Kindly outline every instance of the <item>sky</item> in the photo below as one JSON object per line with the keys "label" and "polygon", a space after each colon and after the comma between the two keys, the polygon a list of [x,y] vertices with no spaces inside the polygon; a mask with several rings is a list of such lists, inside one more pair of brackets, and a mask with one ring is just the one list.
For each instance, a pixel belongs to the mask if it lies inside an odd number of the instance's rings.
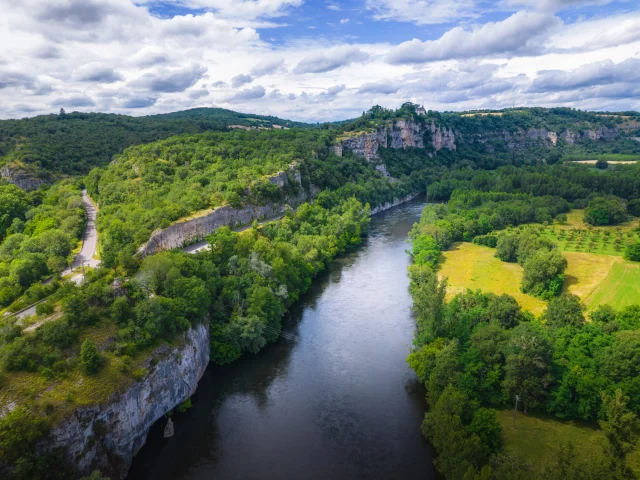
{"label": "sky", "polygon": [[289,119],[312,122],[351,119],[376,104],[393,109],[410,100],[432,110],[450,111],[521,106],[559,106],[608,111],[640,110],[640,0],[192,0],[0,0],[0,118],[19,118],[66,110],[122,113],[137,116],[202,107],[219,107],[250,113],[274,115]]}

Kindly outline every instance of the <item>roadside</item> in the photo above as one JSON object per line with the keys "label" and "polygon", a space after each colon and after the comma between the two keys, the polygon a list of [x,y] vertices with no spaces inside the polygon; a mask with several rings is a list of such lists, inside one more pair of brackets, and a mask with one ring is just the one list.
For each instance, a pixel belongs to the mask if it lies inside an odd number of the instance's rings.
{"label": "roadside", "polygon": [[[97,208],[93,204],[85,189],[82,192],[82,199],[87,215],[87,222],[83,239],[81,250],[75,257],[70,268],[68,268],[61,273],[62,278],[68,276],[74,273],[78,268],[85,267],[95,268],[100,264],[100,260],[94,258],[97,250],[98,233],[96,227]],[[12,315],[20,319],[30,316],[35,315],[37,305],[47,299],[44,299]],[[84,277],[81,271],[72,276],[69,279],[79,285],[82,282]],[[47,283],[52,280],[49,279],[42,283]]]}

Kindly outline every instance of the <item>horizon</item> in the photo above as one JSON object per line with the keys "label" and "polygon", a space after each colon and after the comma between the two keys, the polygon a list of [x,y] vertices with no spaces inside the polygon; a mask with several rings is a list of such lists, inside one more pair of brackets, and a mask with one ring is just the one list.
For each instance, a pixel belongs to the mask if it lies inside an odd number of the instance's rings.
{"label": "horizon", "polygon": [[25,118],[58,110],[112,113],[140,116],[211,107],[309,122],[324,122],[359,116],[363,105],[394,107],[408,100],[436,111],[462,111],[527,106],[562,106],[591,111],[640,110],[640,11],[636,2],[627,0],[397,0],[235,0],[87,0],[0,0],[0,39],[6,48],[0,55],[0,118]]}

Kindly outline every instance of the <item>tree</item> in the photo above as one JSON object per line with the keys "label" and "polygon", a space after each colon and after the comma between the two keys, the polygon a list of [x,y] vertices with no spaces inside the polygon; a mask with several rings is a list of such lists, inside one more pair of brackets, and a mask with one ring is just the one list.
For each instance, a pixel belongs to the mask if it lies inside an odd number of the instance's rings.
{"label": "tree", "polygon": [[506,349],[505,377],[503,381],[503,388],[510,398],[519,395],[524,407],[525,414],[528,408],[537,406],[544,397],[546,397],[551,380],[550,372],[551,350],[550,344],[537,328],[528,323],[523,323],[511,330],[511,337]]}
{"label": "tree", "polygon": [[607,197],[597,197],[590,201],[585,211],[584,217],[584,221],[589,224],[594,226],[609,225],[615,225],[623,222],[627,219],[626,206],[623,200],[613,196]]}
{"label": "tree", "polygon": [[609,164],[607,164],[609,163],[605,160],[600,159],[596,161],[595,166],[598,169],[605,170],[607,169]]}
{"label": "tree", "polygon": [[[626,458],[628,454],[634,451],[640,428],[640,423],[637,416],[633,412],[628,409],[627,405],[629,398],[625,397],[620,389],[617,389],[613,395],[602,394],[602,399],[605,411],[605,418],[599,421],[608,443],[606,450],[611,460],[612,470],[622,473],[622,476],[627,473],[629,469],[626,465]],[[629,478],[635,478],[631,474]]]}
{"label": "tree", "polygon": [[19,406],[0,419],[0,461],[9,463],[13,463],[19,458],[33,455],[35,444],[47,434],[49,430],[49,426],[45,419],[29,412],[23,406]]}
{"label": "tree", "polygon": [[567,261],[557,249],[548,251],[544,250],[540,250],[528,257],[523,266],[522,291],[532,295],[547,299],[560,294],[564,280],[563,274],[568,264]]}
{"label": "tree", "polygon": [[626,247],[624,258],[633,261],[640,262],[640,241],[636,241],[630,244]]}
{"label": "tree", "polygon": [[495,256],[501,260],[507,262],[517,262],[517,254],[519,241],[518,240],[518,236],[514,235],[503,235],[499,237],[496,248]]}
{"label": "tree", "polygon": [[575,295],[567,293],[564,293],[558,297],[551,299],[544,314],[544,318],[549,326],[556,328],[560,328],[569,325],[577,327],[582,326],[585,321],[583,313],[586,309],[585,305],[581,302],[580,298]]}
{"label": "tree", "polygon": [[94,343],[87,339],[82,343],[80,354],[80,366],[85,374],[92,375],[96,373],[100,368],[102,363],[102,359],[98,350]]}

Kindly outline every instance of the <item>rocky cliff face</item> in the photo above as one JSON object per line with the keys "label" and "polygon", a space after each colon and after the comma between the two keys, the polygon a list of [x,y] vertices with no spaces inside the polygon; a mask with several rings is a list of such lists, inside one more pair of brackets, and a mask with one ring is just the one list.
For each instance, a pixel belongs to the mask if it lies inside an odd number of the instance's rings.
{"label": "rocky cliff face", "polygon": [[26,172],[22,170],[10,168],[7,164],[0,169],[0,177],[24,190],[36,190],[44,181],[41,179],[30,175]]}
{"label": "rocky cliff face", "polygon": [[420,148],[425,148],[425,139],[430,139],[431,147],[437,151],[444,148],[452,150],[456,150],[455,136],[453,130],[436,126],[434,122],[426,123],[409,120],[397,120],[391,125],[379,127],[374,132],[368,132],[341,139],[332,149],[335,154],[341,157],[344,151],[348,150],[359,156],[363,156],[367,161],[376,162],[379,158],[378,153],[379,147],[398,149],[413,147]]}
{"label": "rocky cliff face", "polygon": [[274,203],[270,202],[263,206],[248,205],[240,209],[236,209],[229,206],[224,206],[217,208],[205,215],[185,221],[176,223],[164,229],[160,229],[153,232],[148,242],[139,248],[138,255],[145,256],[161,251],[185,246],[203,239],[222,226],[236,227],[250,224],[253,220],[257,220],[274,217],[285,212],[286,205],[294,207],[311,200],[318,191],[312,187],[309,192],[302,189],[300,173],[294,170],[290,170],[290,176],[282,171],[269,180],[283,189],[290,182],[289,177],[298,185],[298,193],[287,197],[281,202]]}
{"label": "rocky cliff face", "polygon": [[[411,147],[426,148],[436,152],[443,149],[456,150],[456,143],[478,141],[487,145],[487,151],[493,151],[495,142],[504,143],[508,149],[517,149],[534,144],[547,144],[555,147],[560,140],[572,144],[581,139],[599,140],[601,139],[610,140],[618,137],[618,131],[614,128],[603,127],[593,130],[576,131],[566,130],[559,132],[554,132],[544,128],[522,130],[517,132],[499,131],[487,131],[466,137],[448,128],[437,126],[434,122],[426,123],[410,120],[398,120],[391,124],[378,128],[374,131],[354,135],[350,137],[340,139],[338,143],[332,147],[332,152],[341,157],[346,149],[374,164],[379,164],[378,148],[390,148],[399,149]],[[380,171],[386,172],[384,165],[378,165]]]}
{"label": "rocky cliff face", "polygon": [[144,445],[149,429],[153,423],[193,394],[209,362],[210,341],[208,324],[201,324],[189,330],[180,346],[174,347],[164,345],[156,350],[149,358],[147,368],[149,372],[142,380],[132,385],[125,393],[114,394],[107,404],[76,409],[73,416],[55,428],[45,448],[63,447],[68,461],[84,475],[97,468],[115,478],[124,478],[135,454]]}

